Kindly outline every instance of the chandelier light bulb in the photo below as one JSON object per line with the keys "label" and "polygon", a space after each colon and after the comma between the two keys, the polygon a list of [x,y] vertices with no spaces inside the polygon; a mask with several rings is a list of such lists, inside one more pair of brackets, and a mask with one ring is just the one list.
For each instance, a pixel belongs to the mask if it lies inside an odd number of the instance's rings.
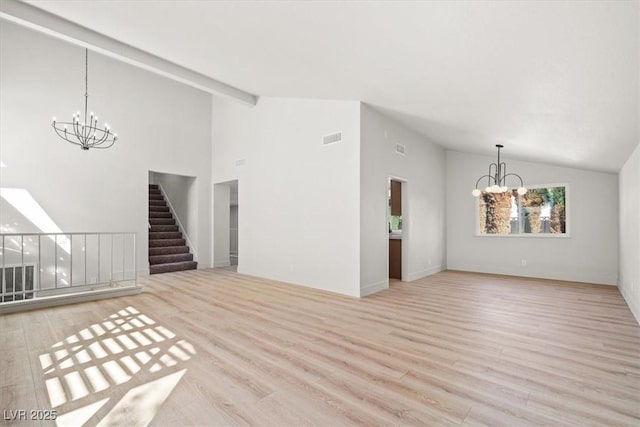
{"label": "chandelier light bulb", "polygon": [[500,188],[500,191],[503,193],[508,191],[508,187],[506,186],[504,186]]}
{"label": "chandelier light bulb", "polygon": [[472,195],[475,197],[479,197],[481,195],[481,191],[480,190],[476,188],[477,189],[472,190]]}
{"label": "chandelier light bulb", "polygon": [[56,118],[54,115],[53,120],[54,124],[56,122]]}
{"label": "chandelier light bulb", "polygon": [[522,196],[526,194],[527,190],[525,187],[520,187],[519,189],[518,187],[517,193]]}

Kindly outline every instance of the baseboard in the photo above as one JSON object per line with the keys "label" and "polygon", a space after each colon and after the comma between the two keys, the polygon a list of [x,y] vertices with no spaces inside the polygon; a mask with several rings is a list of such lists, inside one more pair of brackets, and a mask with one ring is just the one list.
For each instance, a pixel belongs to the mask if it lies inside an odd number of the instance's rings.
{"label": "baseboard", "polygon": [[408,274],[408,278],[407,278],[409,282],[423,278],[437,273],[446,270],[445,266],[441,265],[439,265],[428,269],[417,272],[411,273]]}
{"label": "baseboard", "polygon": [[80,292],[72,294],[60,295],[37,298],[12,302],[7,302],[0,305],[0,314],[4,314],[56,306],[92,301],[97,300],[139,294],[142,290],[142,286],[136,285],[132,286],[109,288],[94,291]]}
{"label": "baseboard", "polygon": [[447,265],[447,269],[453,270],[482,273],[534,278],[565,281],[612,286],[617,286],[617,275],[611,275],[582,274],[574,272],[568,274],[562,273],[550,273],[547,271],[534,269],[527,267],[501,267],[497,268],[494,266],[487,267],[479,265],[463,264],[454,264],[452,265]]}
{"label": "baseboard", "polygon": [[640,326],[640,304],[637,299],[634,299],[632,295],[631,296],[624,286],[618,285],[619,290],[627,304],[632,314],[635,318]]}
{"label": "baseboard", "polygon": [[389,288],[389,283],[388,279],[386,280],[364,286],[361,287],[360,292],[360,297],[364,297],[381,291]]}
{"label": "baseboard", "polygon": [[214,268],[222,267],[226,267],[231,265],[231,264],[230,260],[224,260],[220,261],[214,261]]}

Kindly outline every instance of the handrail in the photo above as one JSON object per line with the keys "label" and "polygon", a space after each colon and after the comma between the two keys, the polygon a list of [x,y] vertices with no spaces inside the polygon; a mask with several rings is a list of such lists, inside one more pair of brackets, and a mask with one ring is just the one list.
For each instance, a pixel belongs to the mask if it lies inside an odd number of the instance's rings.
{"label": "handrail", "polygon": [[169,198],[163,188],[160,184],[156,184],[160,190],[175,219],[180,231],[182,232],[189,247],[193,254],[194,261],[198,261],[197,250],[193,244],[179,218]]}
{"label": "handrail", "polygon": [[0,233],[0,236],[14,237],[17,236],[38,236],[61,235],[116,235],[129,234],[133,235],[138,233],[130,231],[125,231],[123,232],[57,232],[45,233],[41,232],[35,233],[36,232],[14,233]]}

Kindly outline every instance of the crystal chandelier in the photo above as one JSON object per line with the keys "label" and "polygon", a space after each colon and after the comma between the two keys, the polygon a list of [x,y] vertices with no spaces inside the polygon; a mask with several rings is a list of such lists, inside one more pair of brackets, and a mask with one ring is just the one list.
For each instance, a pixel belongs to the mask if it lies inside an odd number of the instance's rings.
{"label": "crystal chandelier", "polygon": [[84,116],[82,117],[79,110],[73,115],[72,122],[57,122],[54,116],[52,126],[58,136],[72,144],[80,146],[82,150],[89,150],[90,148],[105,149],[110,147],[117,141],[118,137],[116,133],[113,133],[109,125],[105,123],[104,128],[98,127],[98,116],[92,112],[88,113],[88,49],[85,49],[85,87]]}
{"label": "crystal chandelier", "polygon": [[500,151],[504,146],[500,144],[497,144],[498,152],[498,159],[496,163],[491,163],[489,166],[489,173],[480,177],[477,181],[475,188],[472,192],[473,197],[478,197],[483,193],[478,187],[483,179],[487,178],[487,187],[483,190],[488,193],[504,193],[510,190],[506,185],[506,178],[510,176],[516,177],[520,181],[520,186],[517,190],[518,195],[524,195],[527,191],[520,176],[514,173],[507,173],[506,163],[500,161]]}

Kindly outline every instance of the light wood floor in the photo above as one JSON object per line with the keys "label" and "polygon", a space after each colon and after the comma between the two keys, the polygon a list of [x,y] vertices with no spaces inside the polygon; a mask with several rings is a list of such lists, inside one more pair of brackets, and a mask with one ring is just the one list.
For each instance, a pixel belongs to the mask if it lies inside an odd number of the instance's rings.
{"label": "light wood floor", "polygon": [[0,410],[56,408],[62,424],[77,425],[88,417],[87,425],[162,425],[344,426],[349,425],[459,425],[640,426],[640,329],[616,288],[609,287],[447,271],[412,283],[394,282],[389,290],[360,300],[218,270],[201,270],[152,276],[141,280],[146,287],[141,295],[10,315],[0,316]]}

